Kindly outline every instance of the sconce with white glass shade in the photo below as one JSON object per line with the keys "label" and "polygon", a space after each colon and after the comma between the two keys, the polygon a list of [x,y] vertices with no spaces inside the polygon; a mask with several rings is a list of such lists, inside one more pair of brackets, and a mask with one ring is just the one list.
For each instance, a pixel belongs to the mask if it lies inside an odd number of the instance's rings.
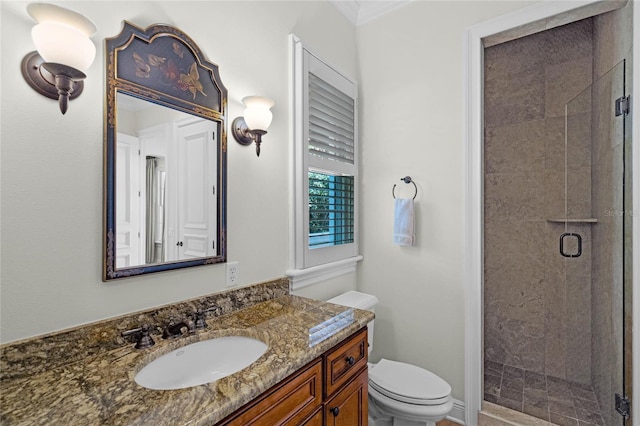
{"label": "sconce with white glass shade", "polygon": [[83,79],[86,78],[85,72],[91,65],[95,59],[96,47],[89,37],[97,31],[95,25],[87,18],[79,13],[50,4],[35,3],[27,5],[27,11],[37,22],[30,33],[37,50],[26,55],[22,62],[22,75],[29,85],[40,94],[49,98],[58,100],[60,109],[63,115],[67,111],[69,100],[77,98],[83,90]]}
{"label": "sconce with white glass shade", "polygon": [[268,98],[257,96],[251,96],[241,99],[245,107],[243,116],[235,118],[232,124],[232,133],[237,142],[245,146],[255,142],[256,146],[256,155],[260,156],[260,147],[262,140],[262,136],[266,134],[267,130],[271,123],[273,116],[270,108],[274,105],[274,101]]}

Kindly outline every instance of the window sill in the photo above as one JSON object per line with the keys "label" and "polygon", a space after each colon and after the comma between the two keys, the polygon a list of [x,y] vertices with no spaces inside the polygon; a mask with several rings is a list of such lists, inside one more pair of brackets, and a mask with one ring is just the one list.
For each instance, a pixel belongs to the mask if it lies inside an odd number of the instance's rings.
{"label": "window sill", "polygon": [[323,281],[353,272],[355,273],[357,262],[363,259],[362,255],[352,257],[334,262],[303,269],[291,269],[286,271],[286,275],[290,278],[291,286],[291,290],[297,290],[314,284],[318,282]]}

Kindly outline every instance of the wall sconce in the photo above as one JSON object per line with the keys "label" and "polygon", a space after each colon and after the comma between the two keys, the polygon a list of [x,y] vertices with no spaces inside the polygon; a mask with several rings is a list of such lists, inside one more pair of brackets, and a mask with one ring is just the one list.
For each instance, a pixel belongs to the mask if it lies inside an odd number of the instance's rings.
{"label": "wall sconce", "polygon": [[96,27],[89,19],[78,13],[50,4],[35,3],[27,5],[27,12],[38,22],[31,31],[32,38],[37,50],[26,55],[22,62],[22,75],[29,85],[40,94],[49,98],[58,100],[60,109],[63,115],[67,110],[69,100],[78,97],[83,89],[83,80],[87,76],[83,73],[90,67],[95,57],[96,50],[95,46],[89,37],[96,31]]}
{"label": "wall sconce", "polygon": [[245,146],[249,145],[254,141],[256,145],[256,155],[260,156],[260,145],[262,141],[262,136],[267,133],[267,129],[271,123],[273,116],[270,109],[274,104],[273,100],[264,97],[256,96],[244,97],[242,101],[246,107],[244,111],[243,116],[235,118],[232,124],[232,133],[237,142]]}

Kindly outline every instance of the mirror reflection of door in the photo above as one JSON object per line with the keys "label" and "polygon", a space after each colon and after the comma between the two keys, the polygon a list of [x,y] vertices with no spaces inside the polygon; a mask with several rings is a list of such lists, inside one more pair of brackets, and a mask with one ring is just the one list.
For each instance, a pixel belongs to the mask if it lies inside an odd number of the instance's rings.
{"label": "mirror reflection of door", "polygon": [[116,267],[121,268],[141,264],[139,257],[140,253],[138,236],[140,208],[138,200],[139,178],[139,172],[138,155],[140,148],[139,138],[125,134],[118,134],[117,143],[117,170],[116,191],[118,195],[116,206]]}
{"label": "mirror reflection of door", "polygon": [[216,227],[209,219],[212,215],[217,217],[215,198],[215,167],[216,163],[215,126],[211,121],[186,119],[177,124],[178,170],[178,230],[177,258],[181,260],[215,255],[214,243],[216,235]]}
{"label": "mirror reflection of door", "polygon": [[119,93],[116,182],[116,227],[117,243],[116,250],[117,268],[147,264],[157,264],[216,255],[216,209],[217,125],[213,122]]}

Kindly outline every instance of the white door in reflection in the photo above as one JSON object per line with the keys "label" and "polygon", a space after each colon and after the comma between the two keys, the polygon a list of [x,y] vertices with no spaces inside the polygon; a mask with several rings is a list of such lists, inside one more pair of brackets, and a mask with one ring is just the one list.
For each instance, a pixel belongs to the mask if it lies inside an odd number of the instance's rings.
{"label": "white door in reflection", "polygon": [[140,170],[139,157],[140,142],[138,138],[133,136],[119,133],[117,137],[117,189],[118,199],[116,205],[116,267],[126,267],[140,264],[140,252],[139,229],[140,218],[139,189]]}
{"label": "white door in reflection", "polygon": [[180,260],[213,256],[217,253],[213,243],[216,239],[216,229],[210,218],[217,217],[217,207],[215,202],[216,164],[216,127],[213,122],[199,119],[186,119],[177,123],[178,168],[178,239],[176,246]]}

